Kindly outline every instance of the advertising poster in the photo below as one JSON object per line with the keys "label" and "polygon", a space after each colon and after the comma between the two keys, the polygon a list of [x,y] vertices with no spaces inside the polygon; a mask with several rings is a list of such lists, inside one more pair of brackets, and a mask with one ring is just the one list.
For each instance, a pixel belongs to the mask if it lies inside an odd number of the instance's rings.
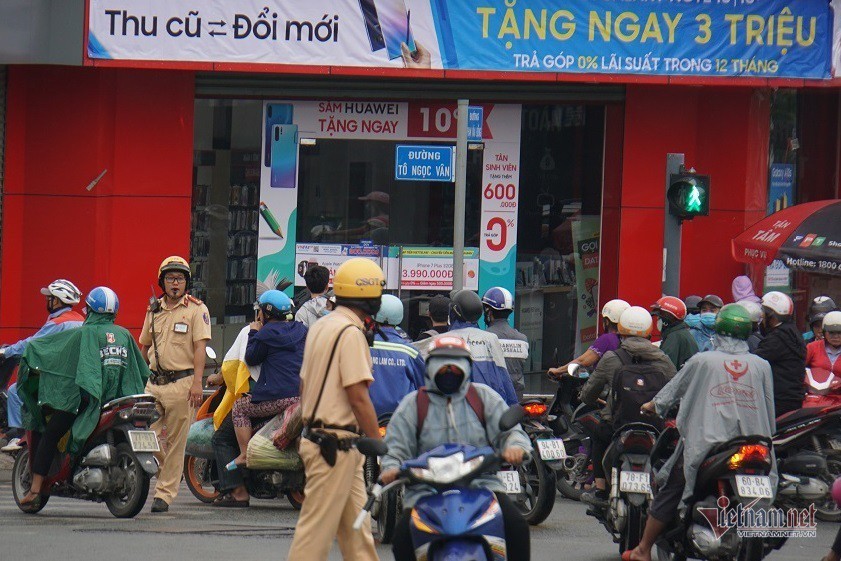
{"label": "advertising poster", "polygon": [[789,206],[794,203],[795,166],[792,164],[771,164],[769,172],[769,190],[767,214],[772,214]]}
{"label": "advertising poster", "polygon": [[600,246],[600,222],[599,217],[589,216],[583,216],[572,221],[572,235],[575,252],[577,311],[576,343],[575,356],[579,356],[594,342],[598,335],[598,290]]}
{"label": "advertising poster", "polygon": [[[434,290],[453,290],[453,248],[423,247],[403,247],[400,253],[401,272],[400,283],[401,289],[429,291]],[[477,248],[465,248],[464,253],[463,285],[465,289],[478,290],[479,286],[479,253]]]}
{"label": "advertising poster", "polygon": [[598,74],[795,78],[829,79],[833,49],[839,48],[826,39],[832,35],[834,16],[828,0],[800,0],[643,2],[592,0],[520,0],[310,0],[306,2],[284,2],[280,0],[208,0],[198,3],[186,0],[90,0],[87,57],[93,59],[332,66],[379,68],[410,68]]}
{"label": "advertising poster", "polygon": [[387,262],[383,258],[387,253],[387,248],[375,245],[324,244],[323,244],[296,244],[295,286],[306,287],[304,276],[308,267],[312,265],[320,265],[326,267],[330,273],[330,284],[338,267],[346,261],[355,257],[364,257],[375,261],[384,271],[387,267]]}

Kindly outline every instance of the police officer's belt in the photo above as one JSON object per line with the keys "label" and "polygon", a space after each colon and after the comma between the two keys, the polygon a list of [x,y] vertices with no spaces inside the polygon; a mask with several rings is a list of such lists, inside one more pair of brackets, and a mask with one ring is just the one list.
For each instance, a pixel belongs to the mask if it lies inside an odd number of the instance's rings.
{"label": "police officer's belt", "polygon": [[302,437],[316,444],[320,449],[320,453],[327,464],[331,467],[335,466],[338,451],[346,452],[351,450],[359,440],[358,437],[345,438],[341,439],[332,433],[317,429],[312,429],[309,427],[305,427],[302,433]]}
{"label": "police officer's belt", "polygon": [[194,375],[194,369],[187,369],[178,371],[166,370],[151,371],[150,381],[155,385],[166,385],[187,377]]}

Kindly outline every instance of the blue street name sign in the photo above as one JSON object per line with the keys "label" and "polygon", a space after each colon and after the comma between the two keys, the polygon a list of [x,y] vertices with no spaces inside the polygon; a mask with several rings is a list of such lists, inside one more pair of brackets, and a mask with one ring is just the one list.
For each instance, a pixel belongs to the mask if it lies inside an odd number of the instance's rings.
{"label": "blue street name sign", "polygon": [[482,142],[482,137],[484,116],[483,113],[483,107],[479,106],[468,106],[468,125],[467,138],[468,142]]}
{"label": "blue street name sign", "polygon": [[453,146],[429,145],[396,145],[395,179],[409,181],[424,181],[455,182],[455,151]]}

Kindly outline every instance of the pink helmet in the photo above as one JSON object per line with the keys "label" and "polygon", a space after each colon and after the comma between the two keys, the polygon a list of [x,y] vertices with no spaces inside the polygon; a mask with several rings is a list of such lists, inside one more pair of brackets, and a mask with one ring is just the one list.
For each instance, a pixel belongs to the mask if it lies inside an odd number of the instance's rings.
{"label": "pink helmet", "polygon": [[841,506],[841,476],[833,482],[832,491],[832,496],[837,505]]}

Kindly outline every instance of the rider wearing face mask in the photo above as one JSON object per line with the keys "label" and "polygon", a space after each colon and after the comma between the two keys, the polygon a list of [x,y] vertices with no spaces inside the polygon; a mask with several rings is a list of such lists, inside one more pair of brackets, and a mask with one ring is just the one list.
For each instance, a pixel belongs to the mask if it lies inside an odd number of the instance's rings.
{"label": "rider wearing face mask", "polygon": [[[506,433],[499,432],[499,419],[506,410],[505,404],[497,392],[485,385],[471,382],[475,367],[472,351],[462,337],[446,334],[433,339],[426,362],[426,389],[408,394],[402,401],[390,420],[386,436],[389,452],[382,460],[382,481],[387,484],[394,480],[402,463],[447,442],[480,447],[491,446],[498,450],[507,463],[519,465],[532,444],[519,425]],[[508,557],[511,561],[529,560],[529,526],[518,509],[505,493],[500,482],[492,473],[472,481],[471,486],[495,491],[503,516]],[[395,529],[393,552],[397,561],[412,561],[416,558],[412,546],[410,531],[410,520],[413,506],[421,498],[435,492],[424,485],[414,485],[406,488],[403,501],[404,513]]]}
{"label": "rider wearing face mask", "polygon": [[761,327],[765,335],[755,353],[769,362],[772,369],[775,407],[777,416],[800,408],[804,397],[803,384],[806,361],[806,346],[801,334],[792,321],[794,307],[791,298],[781,292],[773,291],[763,295],[762,302],[764,317]]}
{"label": "rider wearing face mask", "polygon": [[652,315],[657,317],[657,327],[662,336],[660,348],[674,364],[676,369],[680,370],[688,359],[698,352],[698,345],[688,327],[683,320],[686,316],[686,307],[683,301],[675,297],[667,296],[658,300],[652,307]]}
{"label": "rider wearing face mask", "polygon": [[689,324],[698,346],[699,352],[707,351],[713,349],[713,340],[715,333],[714,329],[716,317],[719,311],[723,306],[723,302],[721,298],[715,295],[711,294],[700,300],[698,304],[699,318],[697,325],[693,326]]}
{"label": "rider wearing face mask", "polygon": [[822,327],[823,339],[814,341],[807,346],[807,352],[806,367],[811,368],[820,368],[832,372],[837,376],[841,376],[841,341],[841,311],[831,311],[823,318]]}

